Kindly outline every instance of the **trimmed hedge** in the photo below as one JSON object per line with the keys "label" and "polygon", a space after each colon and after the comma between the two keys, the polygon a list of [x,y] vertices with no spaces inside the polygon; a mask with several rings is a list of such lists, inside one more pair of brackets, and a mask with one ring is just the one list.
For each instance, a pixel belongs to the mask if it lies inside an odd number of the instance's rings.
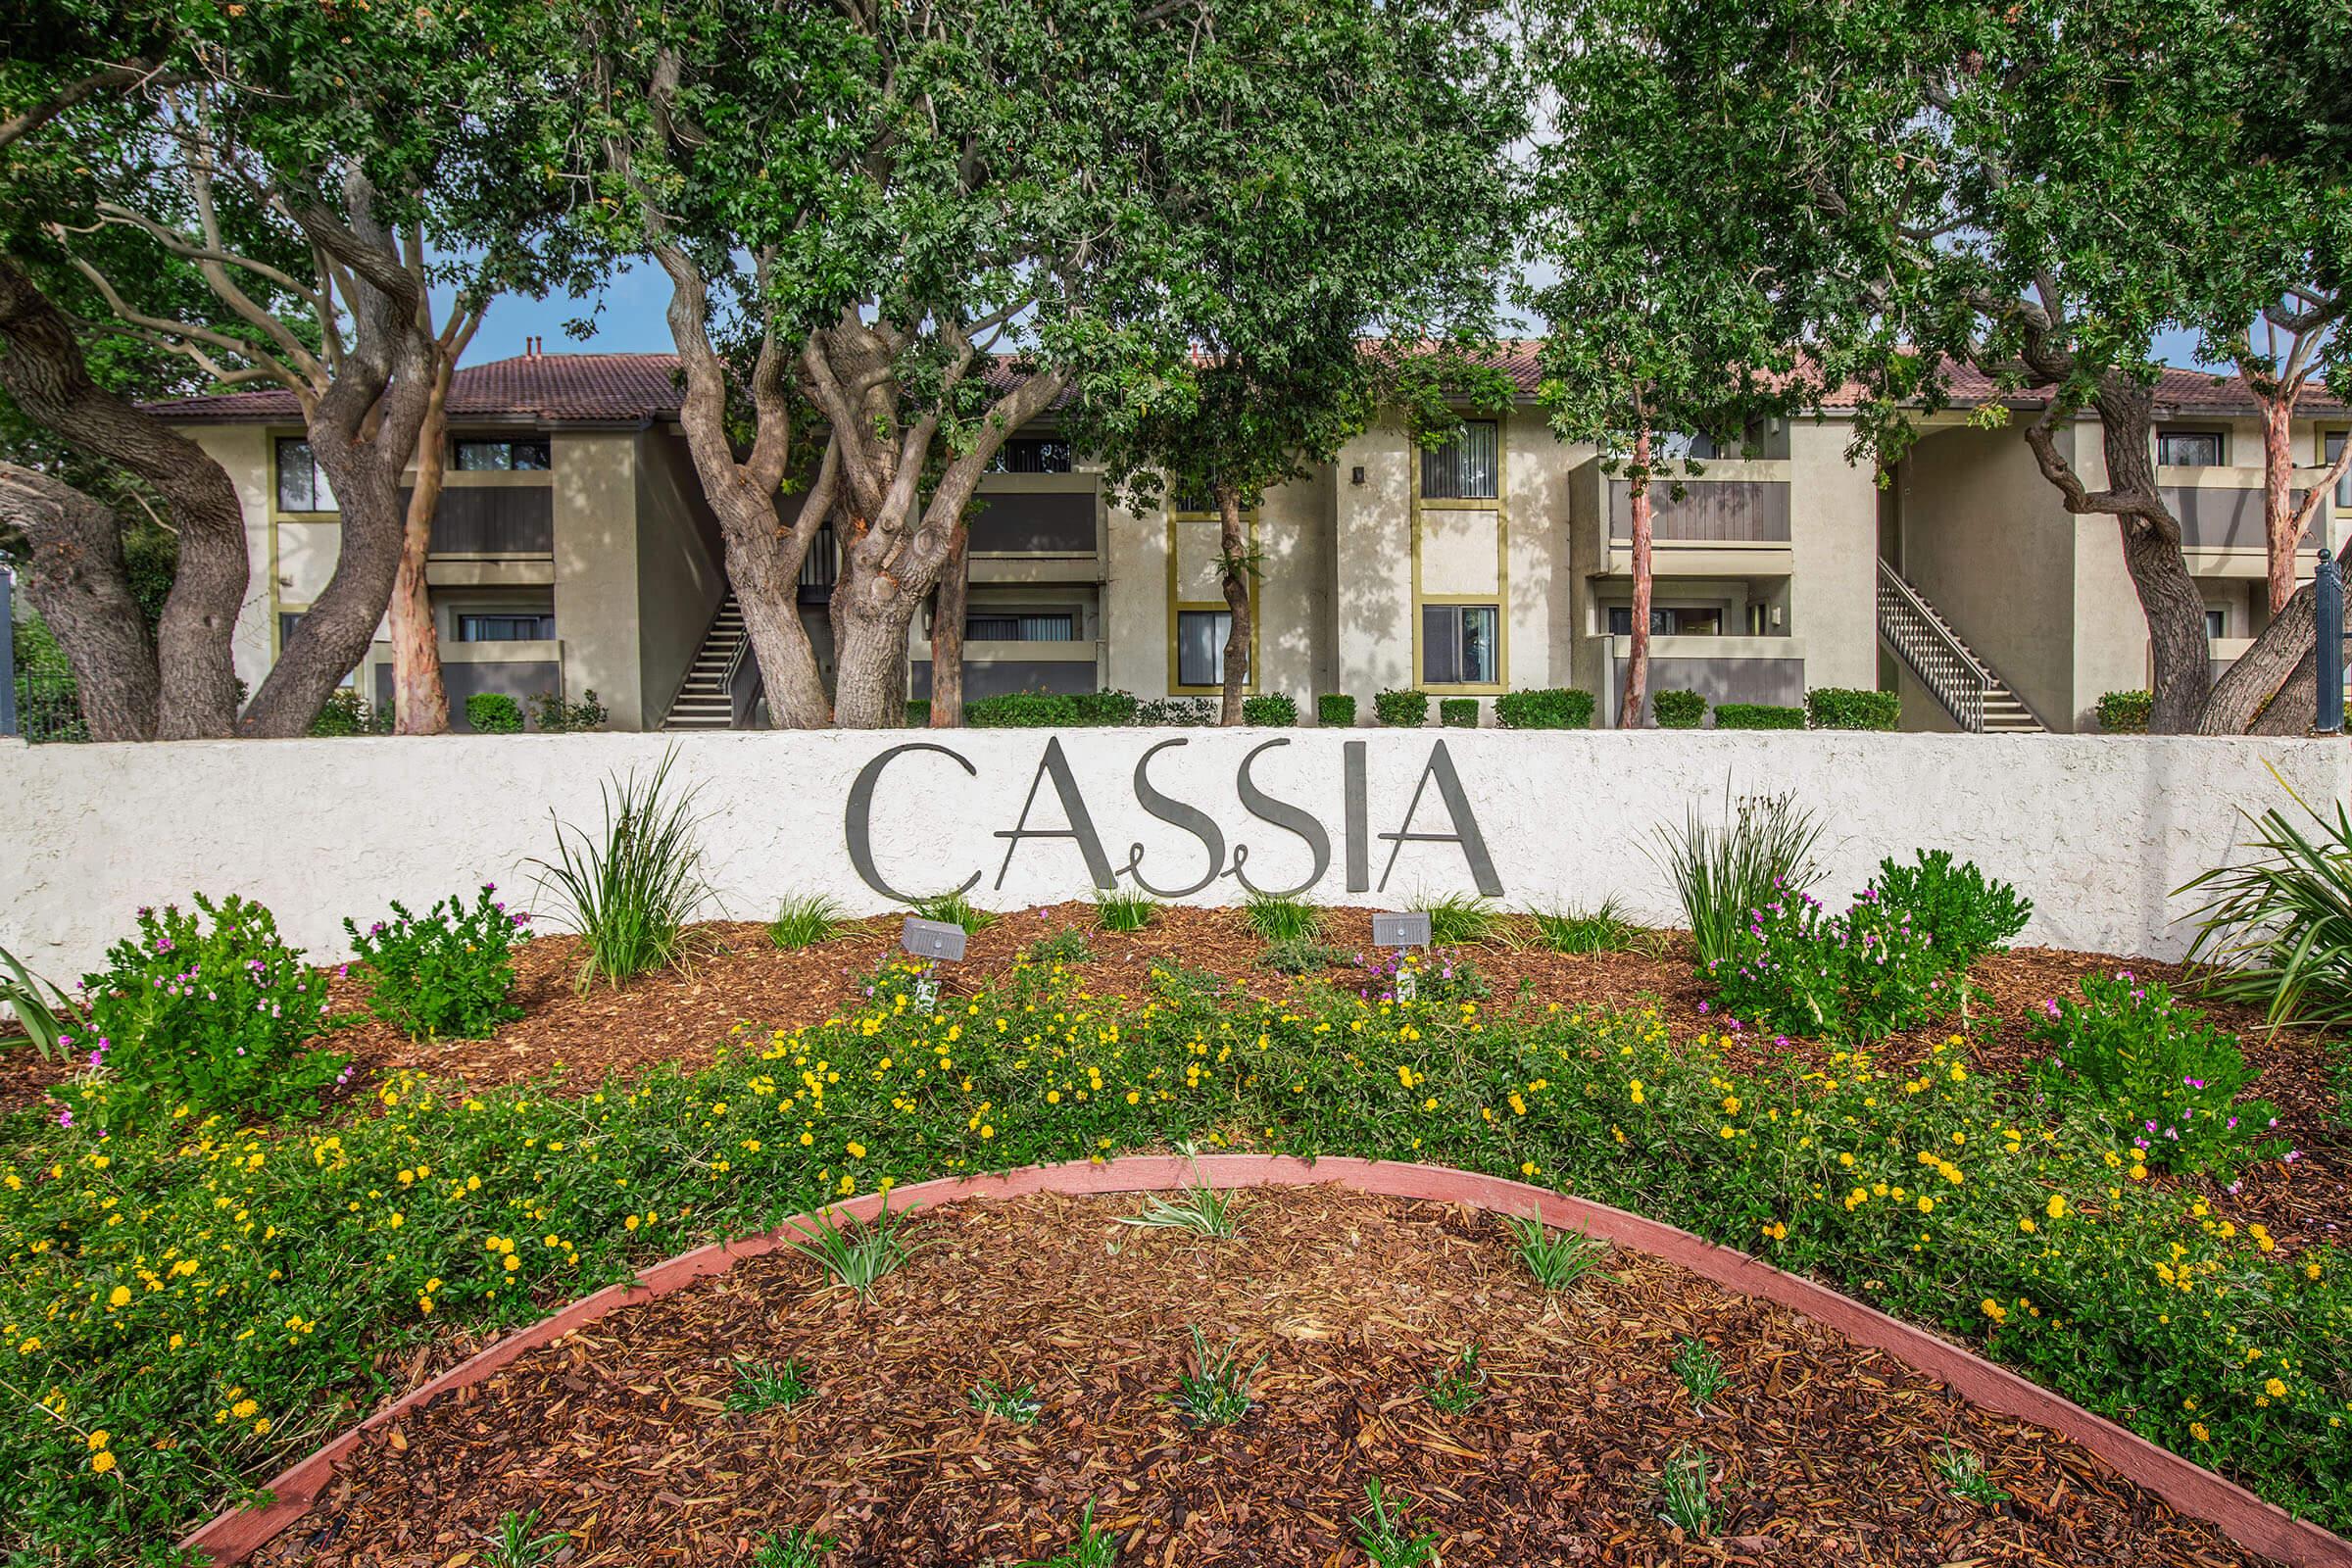
{"label": "trimmed hedge", "polygon": [[1741,703],[1720,703],[1714,709],[1717,729],[1775,730],[1797,730],[1805,727],[1805,710],[1799,707]]}
{"label": "trimmed hedge", "polygon": [[1106,689],[1092,693],[1074,694],[1071,699],[1080,715],[1079,721],[1084,724],[1112,726],[1132,724],[1137,721],[1140,704],[1135,695],[1123,691]]}
{"label": "trimmed hedge", "polygon": [[[1070,694],[1026,692],[1004,694],[965,703],[963,723],[970,728],[1016,727],[1114,727],[1136,723],[1140,704],[1130,693],[1109,691]],[[916,723],[914,703],[908,704],[908,723]],[[929,704],[923,703],[923,722],[927,722]]]}
{"label": "trimmed hedge", "polygon": [[1495,699],[1496,722],[1502,727],[1516,729],[1574,729],[1590,727],[1596,704],[1592,694],[1577,688],[1547,688],[1511,692]]}
{"label": "trimmed hedge", "polygon": [[1148,700],[1139,704],[1136,722],[1149,727],[1203,727],[1216,725],[1219,717],[1219,704],[1209,699],[1170,697]]}
{"label": "trimmed hedge", "polygon": [[1708,708],[1707,700],[1696,691],[1678,689],[1658,691],[1652,698],[1652,711],[1656,724],[1662,728],[1685,729],[1700,727]]}
{"label": "trimmed hedge", "polygon": [[1298,725],[1299,715],[1296,701],[1290,695],[1278,693],[1248,697],[1243,702],[1243,718],[1246,725],[1268,727],[1285,727]]}
{"label": "trimmed hedge", "polygon": [[466,700],[466,711],[468,722],[477,733],[492,734],[509,734],[521,732],[524,726],[524,715],[519,704],[512,696],[502,693],[484,692],[471,695]]}
{"label": "trimmed hedge", "polygon": [[2147,732],[2153,701],[2152,692],[2144,690],[2104,692],[2097,701],[2096,713],[2102,730],[2109,733],[2143,734]]}
{"label": "trimmed hedge", "polygon": [[905,726],[910,728],[919,728],[928,727],[931,704],[929,699],[912,699],[906,704],[905,714]]}
{"label": "trimmed hedge", "polygon": [[1839,688],[1812,688],[1806,693],[1805,711],[1810,728],[1889,731],[1897,729],[1900,711],[1899,698],[1895,693],[1863,689]]}
{"label": "trimmed hedge", "polygon": [[1425,692],[1410,688],[1386,690],[1376,694],[1374,702],[1376,715],[1385,727],[1421,727],[1426,723],[1429,713],[1430,698]]}
{"label": "trimmed hedge", "polygon": [[1352,727],[1355,721],[1356,700],[1351,694],[1324,693],[1317,696],[1316,707],[1318,723],[1327,727]]}
{"label": "trimmed hedge", "polygon": [[1477,728],[1479,715],[1477,700],[1472,698],[1446,698],[1440,702],[1440,723],[1444,727]]}

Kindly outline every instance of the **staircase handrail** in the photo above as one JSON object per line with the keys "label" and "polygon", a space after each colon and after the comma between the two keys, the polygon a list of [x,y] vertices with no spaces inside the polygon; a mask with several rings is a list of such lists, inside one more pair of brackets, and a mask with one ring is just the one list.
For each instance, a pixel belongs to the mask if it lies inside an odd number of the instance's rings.
{"label": "staircase handrail", "polygon": [[[1882,557],[1878,563],[1878,579],[1882,597],[1881,631],[1943,706],[1970,732],[1981,732],[1984,724],[1984,700],[1987,689],[2000,684],[1993,672],[1948,630],[1920,594]],[[1884,600],[1890,594],[1903,612],[1889,627]]]}

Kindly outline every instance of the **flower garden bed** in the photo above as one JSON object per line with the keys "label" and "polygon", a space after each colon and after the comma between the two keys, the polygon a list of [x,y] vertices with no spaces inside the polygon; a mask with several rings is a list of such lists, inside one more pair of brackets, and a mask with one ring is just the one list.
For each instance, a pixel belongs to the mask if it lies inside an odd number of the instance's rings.
{"label": "flower garden bed", "polygon": [[[1540,1288],[1494,1215],[1313,1186],[1250,1191],[1234,1203],[1232,1239],[1135,1226],[1135,1198],[1042,1197],[947,1204],[912,1221],[913,1256],[862,1300],[785,1249],[580,1327],[449,1396],[374,1428],[341,1463],[319,1503],[254,1560],[273,1564],[445,1564],[519,1514],[586,1561],[747,1562],[768,1537],[835,1539],[834,1563],[906,1565],[1045,1560],[1069,1547],[1088,1515],[1127,1561],[1192,1564],[1355,1561],[1374,1483],[1400,1530],[1458,1563],[1669,1562],[1698,1550],[1728,1560],[2120,1564],[2250,1562],[2208,1525],[2183,1519],[2074,1443],[1972,1404],[1880,1349],[1861,1347],[1806,1318],[1622,1248],[1557,1294]],[[1195,1421],[1173,1395],[1196,1358],[1195,1328],[1214,1349],[1238,1345],[1250,1407],[1230,1424]],[[1669,1472],[1703,1461],[1706,1547],[1662,1516]]]}
{"label": "flower garden bed", "polygon": [[[1008,916],[976,936],[937,1013],[922,1012],[907,969],[884,967],[894,923],[868,922],[802,951],[774,950],[760,927],[707,928],[685,967],[576,995],[572,939],[535,940],[516,951],[518,1017],[480,1042],[412,1043],[375,1022],[335,1029],[318,1043],[354,1060],[325,1111],[269,1119],[196,1114],[102,1132],[103,1095],[70,1127],[39,1097],[53,1075],[24,1068],[0,1161],[0,1441],[21,1462],[0,1484],[0,1547],[80,1565],[152,1551],[361,1415],[545,1311],[695,1243],[757,1232],[830,1200],[937,1176],[1204,1143],[1207,1147],[1427,1161],[1534,1182],[1663,1218],[1971,1344],[2088,1407],[2339,1530],[2352,1520],[2352,1311],[2335,1244],[2349,1204],[2327,1042],[2294,1032],[2245,1037],[2298,1162],[2263,1157],[2224,1178],[2170,1175],[2089,1110],[2051,1106],[2026,1072],[2042,1004],[2114,961],[2023,950],[1980,958],[1965,1010],[1896,1034],[1874,1052],[1727,1028],[1678,936],[1580,956],[1511,942],[1511,922],[1465,950],[1478,981],[1398,1002],[1366,970],[1342,966],[1291,980],[1264,965],[1268,946],[1233,912],[1159,909],[1140,933],[1110,934],[1077,906]],[[1345,960],[1368,935],[1362,912],[1338,912],[1322,938]],[[1088,956],[1036,960],[1062,931],[1082,931]]]}

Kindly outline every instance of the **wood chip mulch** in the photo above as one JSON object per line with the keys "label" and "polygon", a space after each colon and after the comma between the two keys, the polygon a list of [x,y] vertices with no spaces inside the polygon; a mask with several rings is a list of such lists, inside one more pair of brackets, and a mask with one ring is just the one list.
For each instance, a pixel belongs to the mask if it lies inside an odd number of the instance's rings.
{"label": "wood chip mulch", "polygon": [[[840,1540],[830,1567],[1013,1564],[1067,1546],[1088,1501],[1133,1566],[1361,1564],[1353,1527],[1372,1478],[1439,1542],[1445,1568],[1512,1564],[2236,1564],[2253,1560],[2059,1438],[1968,1404],[1939,1384],[1781,1308],[1728,1293],[1672,1265],[1619,1251],[1575,1292],[1547,1298],[1532,1283],[1495,1217],[1322,1187],[1244,1195],[1236,1242],[1124,1226],[1136,1200],[1051,1197],[957,1203],[915,1220],[922,1247],[864,1305],[788,1250],[603,1320],[376,1434],[346,1462],[317,1508],[255,1560],[280,1568],[479,1568],[482,1533],[513,1509],[568,1534],[564,1565],[748,1563],[764,1533],[804,1527]],[[1256,1361],[1255,1407],[1236,1425],[1194,1431],[1168,1401],[1196,1326]],[[1659,1518],[1659,1471],[1684,1449],[1707,1455],[1716,1516],[1708,1541],[1689,1541]],[[789,1409],[735,1410],[736,1362],[800,1360],[816,1392]],[[1669,1363],[1685,1337],[1712,1346],[1730,1377],[1714,1407],[1697,1410]],[[1458,1416],[1433,1410],[1424,1390],[1475,1343],[1487,1373],[1482,1400]],[[2011,1500],[1988,1507],[1952,1498],[1934,1462],[1948,1446],[1973,1452]],[[980,1381],[1034,1386],[1043,1413],[1027,1427],[968,1407]]]}

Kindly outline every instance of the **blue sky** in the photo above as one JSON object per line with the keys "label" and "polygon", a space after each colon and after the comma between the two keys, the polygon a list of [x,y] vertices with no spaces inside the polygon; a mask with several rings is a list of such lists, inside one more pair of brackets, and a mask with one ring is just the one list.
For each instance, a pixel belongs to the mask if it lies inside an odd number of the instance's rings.
{"label": "blue sky", "polygon": [[[649,264],[639,264],[609,280],[598,301],[563,296],[537,301],[505,297],[493,303],[467,356],[467,363],[480,363],[520,354],[526,336],[542,336],[548,351],[590,350],[605,352],[668,352],[673,348],[664,316],[669,293],[666,277]],[[2179,366],[2196,366],[2194,334],[2175,331],[2159,339],[2160,353],[2167,363]],[[574,342],[564,331],[565,322],[594,311],[595,333],[583,342]]]}

